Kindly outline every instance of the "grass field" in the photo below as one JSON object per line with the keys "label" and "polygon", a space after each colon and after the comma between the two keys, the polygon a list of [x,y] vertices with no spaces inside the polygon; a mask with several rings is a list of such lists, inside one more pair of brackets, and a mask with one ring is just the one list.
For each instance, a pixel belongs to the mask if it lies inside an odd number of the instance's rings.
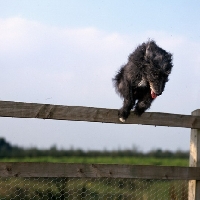
{"label": "grass field", "polygon": [[124,164],[143,165],[153,165],[172,166],[188,166],[189,162],[189,159],[173,158],[164,158],[144,157],[34,157],[32,158],[27,157],[23,158],[6,158],[0,159],[0,162],[46,162],[65,163],[90,163],[109,164]]}

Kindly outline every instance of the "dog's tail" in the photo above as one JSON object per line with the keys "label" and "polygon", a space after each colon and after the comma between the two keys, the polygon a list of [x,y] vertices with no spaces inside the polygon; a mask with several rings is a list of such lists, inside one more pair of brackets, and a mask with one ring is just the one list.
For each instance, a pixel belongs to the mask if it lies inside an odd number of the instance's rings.
{"label": "dog's tail", "polygon": [[122,65],[121,69],[120,69],[112,80],[113,82],[113,84],[117,93],[120,95],[121,95],[121,91],[123,82],[124,68]]}

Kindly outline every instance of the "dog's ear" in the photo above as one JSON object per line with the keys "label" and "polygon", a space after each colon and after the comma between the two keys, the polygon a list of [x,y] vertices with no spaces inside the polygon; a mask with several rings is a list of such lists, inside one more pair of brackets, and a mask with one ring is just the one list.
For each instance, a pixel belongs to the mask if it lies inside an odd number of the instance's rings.
{"label": "dog's ear", "polygon": [[155,41],[151,40],[150,39],[146,45],[146,50],[145,55],[146,59],[150,59],[150,60],[154,59],[154,58],[156,54],[157,45],[156,45]]}
{"label": "dog's ear", "polygon": [[145,55],[146,58],[152,58],[153,57],[153,53],[150,46],[150,41],[147,45]]}

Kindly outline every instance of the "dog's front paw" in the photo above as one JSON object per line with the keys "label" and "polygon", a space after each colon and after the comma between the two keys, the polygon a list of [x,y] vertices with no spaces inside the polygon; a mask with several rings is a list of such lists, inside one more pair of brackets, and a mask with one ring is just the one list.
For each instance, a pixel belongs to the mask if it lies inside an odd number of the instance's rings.
{"label": "dog's front paw", "polygon": [[133,113],[139,117],[144,113],[144,110],[136,109],[134,109]]}
{"label": "dog's front paw", "polygon": [[123,124],[125,121],[125,119],[121,117],[119,119]]}
{"label": "dog's front paw", "polygon": [[121,108],[118,112],[118,116],[120,121],[123,123],[125,122],[129,114],[122,109]]}

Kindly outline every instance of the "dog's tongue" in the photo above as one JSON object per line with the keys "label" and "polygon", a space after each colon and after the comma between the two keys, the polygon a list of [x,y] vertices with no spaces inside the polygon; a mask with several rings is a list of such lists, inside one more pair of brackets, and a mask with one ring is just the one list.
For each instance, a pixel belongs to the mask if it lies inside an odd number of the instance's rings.
{"label": "dog's tongue", "polygon": [[151,90],[151,97],[154,99],[158,96]]}

